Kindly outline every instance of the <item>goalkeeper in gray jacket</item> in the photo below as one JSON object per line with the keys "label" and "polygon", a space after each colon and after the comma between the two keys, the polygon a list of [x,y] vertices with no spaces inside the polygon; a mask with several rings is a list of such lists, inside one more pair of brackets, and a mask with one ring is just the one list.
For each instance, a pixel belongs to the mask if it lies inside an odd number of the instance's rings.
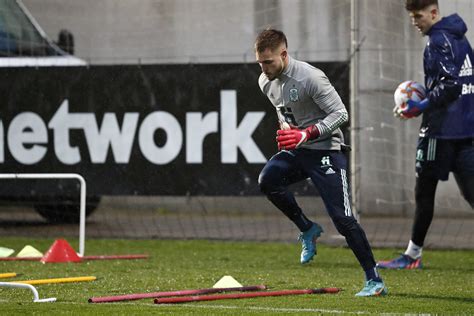
{"label": "goalkeeper in gray jacket", "polygon": [[338,231],[343,235],[365,272],[366,282],[364,287],[356,296],[372,296],[385,295],[387,290],[377,270],[375,261],[365,233],[352,214],[346,169],[347,161],[341,150],[344,140],[339,126],[348,121],[348,114],[338,94],[322,71],[306,63],[293,59],[288,55],[286,36],[280,30],[268,29],[259,34],[255,43],[256,59],[262,70],[259,80],[259,86],[275,108],[280,122],[280,128],[277,132],[278,153],[269,160],[261,172],[259,179],[260,189],[276,207],[280,209],[301,231],[300,238],[302,244],[301,263],[305,264],[312,260],[316,253],[316,240],[323,231],[321,226],[307,218],[295,200],[294,195],[287,190],[289,185],[310,178],[320,193],[327,211]]}

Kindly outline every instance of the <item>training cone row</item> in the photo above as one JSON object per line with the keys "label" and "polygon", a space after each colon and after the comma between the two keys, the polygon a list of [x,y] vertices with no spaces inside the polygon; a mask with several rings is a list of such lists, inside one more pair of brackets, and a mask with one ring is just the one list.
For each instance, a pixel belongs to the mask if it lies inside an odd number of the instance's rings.
{"label": "training cone row", "polygon": [[34,258],[42,258],[43,256],[43,254],[39,251],[30,245],[26,245],[16,256],[16,257],[21,258],[29,257]]}
{"label": "training cone row", "polygon": [[[18,258],[39,258],[43,257],[43,254],[39,251],[30,245],[26,245],[22,250],[20,250],[16,256]],[[0,248],[0,258],[6,258],[8,257],[16,251],[14,250],[9,248],[1,247]]]}
{"label": "training cone row", "polygon": [[71,262],[79,262],[82,260],[75,251],[69,244],[66,240],[62,239],[57,239],[49,249],[44,255],[40,261],[43,263],[50,263]]}

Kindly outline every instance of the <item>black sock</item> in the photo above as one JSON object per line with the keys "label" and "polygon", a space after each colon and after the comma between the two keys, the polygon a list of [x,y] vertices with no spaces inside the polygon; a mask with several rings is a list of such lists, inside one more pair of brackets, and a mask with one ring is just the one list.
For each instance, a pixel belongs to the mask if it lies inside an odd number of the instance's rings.
{"label": "black sock", "polygon": [[372,268],[367,270],[365,270],[366,280],[372,280],[377,282],[381,282],[382,280],[379,275],[376,267]]}
{"label": "black sock", "polygon": [[296,202],[294,196],[290,192],[286,191],[275,191],[267,194],[267,198],[289,218],[298,228],[302,232],[304,232],[311,228],[313,224],[304,214]]}

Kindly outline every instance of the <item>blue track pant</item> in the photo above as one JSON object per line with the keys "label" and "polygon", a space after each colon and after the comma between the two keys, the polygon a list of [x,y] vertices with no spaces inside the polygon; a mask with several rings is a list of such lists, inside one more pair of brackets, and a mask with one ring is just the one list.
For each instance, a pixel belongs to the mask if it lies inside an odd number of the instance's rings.
{"label": "blue track pant", "polygon": [[344,236],[349,246],[357,258],[364,270],[375,268],[375,261],[365,233],[352,214],[350,199],[350,188],[348,184],[348,176],[346,170],[347,163],[345,155],[341,151],[318,150],[311,150],[300,148],[289,151],[280,151],[269,160],[261,172],[259,178],[260,189],[276,207],[280,209],[301,231],[305,231],[311,227],[312,223],[305,215],[297,203],[294,196],[288,189],[288,185],[310,178],[320,193],[328,213],[339,233]]}

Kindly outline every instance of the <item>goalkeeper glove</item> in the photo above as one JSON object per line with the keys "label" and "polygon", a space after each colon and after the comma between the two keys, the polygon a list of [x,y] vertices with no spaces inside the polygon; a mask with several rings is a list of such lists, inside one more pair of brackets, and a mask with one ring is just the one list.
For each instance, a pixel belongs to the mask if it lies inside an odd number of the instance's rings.
{"label": "goalkeeper glove", "polygon": [[406,102],[407,106],[403,109],[398,109],[398,114],[403,118],[407,119],[419,116],[429,105],[429,100],[430,99],[426,98],[425,99],[421,101],[417,101],[409,100]]}
{"label": "goalkeeper glove", "polygon": [[278,150],[291,150],[297,148],[302,144],[312,139],[319,137],[320,133],[318,129],[315,125],[311,125],[311,126],[307,128],[302,130],[295,128],[288,130],[278,130],[276,139],[278,144]]}

